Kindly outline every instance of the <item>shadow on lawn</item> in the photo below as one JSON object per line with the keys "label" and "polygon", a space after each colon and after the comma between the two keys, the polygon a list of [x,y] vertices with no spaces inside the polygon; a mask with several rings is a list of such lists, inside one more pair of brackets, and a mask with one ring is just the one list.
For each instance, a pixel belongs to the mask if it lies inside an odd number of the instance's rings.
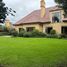
{"label": "shadow on lawn", "polygon": [[[65,61],[63,61],[52,64],[40,64],[38,65],[39,64],[29,66],[32,67],[67,67],[67,60]],[[16,67],[16,65],[12,64],[0,64],[0,67]],[[22,67],[22,65],[20,66]]]}
{"label": "shadow on lawn", "polygon": [[[48,66],[46,66],[46,67],[67,67],[67,60],[61,61],[56,63]],[[44,66],[45,67],[45,66]]]}
{"label": "shadow on lawn", "polygon": [[67,67],[67,61],[63,61],[63,62],[57,64],[56,67]]}
{"label": "shadow on lawn", "polygon": [[0,64],[0,67],[4,67],[4,65],[2,64]]}
{"label": "shadow on lawn", "polygon": [[0,64],[0,67],[17,67],[13,64]]}
{"label": "shadow on lawn", "polygon": [[67,67],[67,60],[62,61],[58,62],[57,62],[53,64],[44,64],[36,67]]}

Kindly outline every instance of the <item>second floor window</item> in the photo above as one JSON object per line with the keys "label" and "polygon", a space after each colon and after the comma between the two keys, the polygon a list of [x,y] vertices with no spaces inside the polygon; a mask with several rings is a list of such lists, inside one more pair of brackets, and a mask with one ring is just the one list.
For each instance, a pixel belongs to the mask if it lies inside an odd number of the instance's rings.
{"label": "second floor window", "polygon": [[61,22],[61,13],[59,12],[54,12],[52,18],[52,22]]}

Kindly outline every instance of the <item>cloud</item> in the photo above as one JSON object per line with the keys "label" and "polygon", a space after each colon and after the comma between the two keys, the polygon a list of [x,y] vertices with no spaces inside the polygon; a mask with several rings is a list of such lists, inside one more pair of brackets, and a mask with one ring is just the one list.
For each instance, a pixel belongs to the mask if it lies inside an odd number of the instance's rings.
{"label": "cloud", "polygon": [[[35,10],[40,9],[40,0],[2,0],[6,3],[6,7],[7,5],[10,9],[10,7],[16,11],[17,12],[15,17],[9,16],[10,20],[14,23],[25,16],[31,12]],[[45,0],[46,2],[46,7],[49,7],[55,5],[54,0]]]}

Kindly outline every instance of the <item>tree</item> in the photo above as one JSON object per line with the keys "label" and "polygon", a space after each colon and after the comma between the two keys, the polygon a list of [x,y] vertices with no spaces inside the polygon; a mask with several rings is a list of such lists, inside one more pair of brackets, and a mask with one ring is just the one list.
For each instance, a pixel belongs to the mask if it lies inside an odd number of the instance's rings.
{"label": "tree", "polygon": [[8,15],[11,14],[13,16],[15,15],[12,13],[16,13],[16,11],[15,11],[10,8],[6,7],[4,2],[2,1],[4,0],[0,0],[0,23],[4,23],[5,20]]}
{"label": "tree", "polygon": [[60,5],[58,6],[61,7],[64,11],[64,15],[67,15],[67,0],[55,0],[56,3]]}

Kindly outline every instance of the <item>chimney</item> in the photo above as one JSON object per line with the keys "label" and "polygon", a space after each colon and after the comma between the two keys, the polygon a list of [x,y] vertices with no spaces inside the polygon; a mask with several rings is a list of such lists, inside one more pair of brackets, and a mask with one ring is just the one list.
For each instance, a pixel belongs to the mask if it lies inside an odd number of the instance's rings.
{"label": "chimney", "polygon": [[45,10],[46,12],[45,7],[45,1],[43,0],[41,0],[40,4],[41,2],[41,7],[40,5],[41,9],[41,17],[42,19],[45,15]]}

